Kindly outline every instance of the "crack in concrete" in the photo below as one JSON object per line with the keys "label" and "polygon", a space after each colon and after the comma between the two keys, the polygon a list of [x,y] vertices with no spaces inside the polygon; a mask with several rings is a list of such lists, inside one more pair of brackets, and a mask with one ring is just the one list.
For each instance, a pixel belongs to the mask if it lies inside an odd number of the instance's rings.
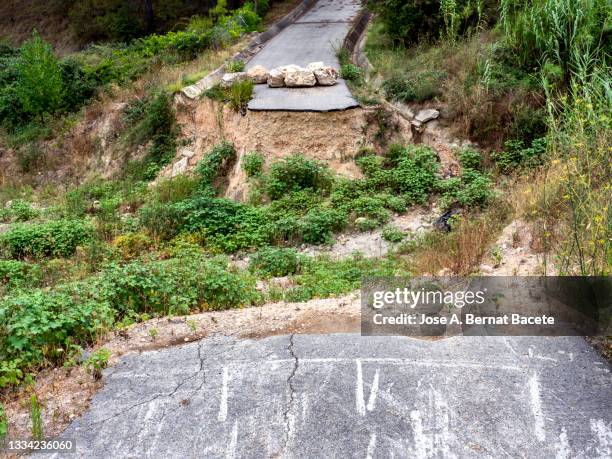
{"label": "crack in concrete", "polygon": [[290,417],[290,413],[293,407],[295,399],[295,389],[293,385],[293,379],[298,369],[299,364],[299,360],[294,348],[294,334],[289,335],[289,344],[287,349],[294,360],[294,364],[291,372],[287,380],[287,384],[289,391],[289,400],[287,404],[287,407],[283,414],[285,429],[285,439],[282,448],[283,453],[286,450],[291,436],[292,426]]}
{"label": "crack in concrete", "polygon": [[[182,380],[173,390],[167,393],[159,393],[148,399],[134,404],[106,418],[99,421],[92,422],[91,425],[103,424],[108,421],[119,417],[138,407],[152,402],[160,398],[170,398],[176,394],[183,386],[203,372],[204,360],[201,354],[202,340],[198,344],[198,358],[200,362],[198,371]],[[207,379],[204,377],[198,388],[193,390],[190,395],[200,391]]]}

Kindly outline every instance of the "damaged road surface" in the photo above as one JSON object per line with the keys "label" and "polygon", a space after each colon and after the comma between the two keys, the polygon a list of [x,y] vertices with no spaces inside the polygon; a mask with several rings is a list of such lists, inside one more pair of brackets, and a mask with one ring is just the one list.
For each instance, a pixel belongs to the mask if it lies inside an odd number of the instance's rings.
{"label": "damaged road surface", "polygon": [[357,334],[285,335],[256,340],[215,338],[168,349],[127,356],[105,372],[106,384],[85,415],[73,422],[61,437],[76,440],[78,457],[97,458],[150,457],[205,458],[314,457],[395,457],[418,458],[451,457],[611,457],[612,379],[609,366],[582,338],[480,337],[457,337],[435,342],[396,337],[363,337]]}
{"label": "damaged road surface", "polygon": [[[360,0],[319,0],[308,12],[269,41],[264,47],[247,65],[247,69],[257,65],[262,65],[268,69],[293,64],[305,67],[310,63],[320,61],[339,69],[340,65],[335,51],[340,48],[362,6]],[[304,88],[270,88],[266,85],[256,85],[253,98],[248,105],[249,110],[323,111],[342,110],[360,106],[352,96],[344,80],[339,79],[335,86],[320,86]]]}

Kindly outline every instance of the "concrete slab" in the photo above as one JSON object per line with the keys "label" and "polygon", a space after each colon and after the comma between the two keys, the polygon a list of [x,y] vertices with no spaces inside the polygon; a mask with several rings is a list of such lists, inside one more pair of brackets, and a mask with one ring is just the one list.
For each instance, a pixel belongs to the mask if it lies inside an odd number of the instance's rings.
{"label": "concrete slab", "polygon": [[[247,69],[257,65],[262,65],[269,69],[285,65],[294,64],[305,66],[311,62],[322,61],[327,64],[339,68],[336,50],[340,47],[350,28],[352,21],[361,8],[359,0],[321,0],[306,14],[267,43],[262,50],[247,63]],[[298,89],[276,88],[269,88],[265,85],[256,85],[254,97],[247,107],[252,110],[326,111],[340,110],[358,106],[343,80],[339,80],[338,84],[332,87],[319,87]]]}
{"label": "concrete slab", "polygon": [[610,457],[612,426],[612,378],[609,367],[581,337],[457,337],[441,341],[422,341],[398,337],[363,337],[354,334],[277,336],[260,340],[209,339],[175,348],[129,356],[105,374],[107,385],[93,400],[90,411],[70,425],[62,437],[76,439],[78,457],[94,458],[122,457],[305,457],[404,457],[409,458],[466,457]]}

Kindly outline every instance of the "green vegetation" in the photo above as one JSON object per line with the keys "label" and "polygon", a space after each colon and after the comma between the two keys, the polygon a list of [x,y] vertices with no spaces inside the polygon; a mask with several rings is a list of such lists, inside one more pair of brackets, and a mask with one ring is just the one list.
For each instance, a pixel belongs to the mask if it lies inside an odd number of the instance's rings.
{"label": "green vegetation", "polygon": [[[158,84],[145,85],[123,110],[118,143],[128,152],[142,151],[140,157],[126,154],[124,168],[116,177],[93,179],[48,196],[41,189],[1,187],[0,223],[7,226],[0,236],[0,389],[15,386],[41,369],[78,363],[82,350],[95,344],[110,331],[155,317],[257,305],[267,300],[300,301],[343,294],[358,289],[362,276],[434,273],[446,268],[457,274],[472,274],[511,216],[532,222],[536,241],[552,252],[563,274],[609,274],[612,263],[610,168],[609,26],[606,5],[600,0],[501,1],[501,17],[494,2],[376,1],[377,18],[365,47],[377,77],[382,78],[381,90],[368,88],[364,72],[349,62],[346,51],[340,51],[342,76],[365,97],[375,91],[393,101],[423,104],[435,99],[447,107],[453,133],[476,141],[484,148],[455,150],[461,170],[444,179],[435,150],[425,145],[388,145],[383,152],[361,148],[356,163],[364,175],[357,180],[336,176],[329,166],[300,153],[266,164],[266,151],[246,153],[241,164],[250,186],[248,203],[223,198],[229,173],[240,159],[233,145],[224,140],[206,153],[192,173],[150,183],[191,139],[181,140],[171,95]],[[30,174],[51,160],[33,140],[50,135],[50,119],[65,119],[114,82],[124,84],[150,70],[193,58],[205,49],[221,47],[258,28],[266,2],[259,1],[257,15],[251,3],[231,13],[221,1],[203,18],[192,18],[184,29],[157,35],[121,28],[133,18],[125,6],[106,0],[92,14],[93,29],[104,23],[113,39],[123,36],[127,43],[94,45],[68,59],[59,59],[37,35],[17,49],[0,45],[0,119],[23,173]],[[339,231],[368,231],[382,227],[382,237],[393,244],[393,253],[383,259],[308,257],[298,251],[300,244],[331,244]],[[462,208],[463,215],[453,217],[451,233],[433,232],[415,240],[390,223],[395,214],[435,201],[443,207]],[[206,94],[243,111],[254,90],[251,82],[239,82],[229,88],[214,87]],[[83,362],[96,379],[107,362],[108,355],[102,348]],[[380,128],[379,141],[390,127],[383,108],[370,114]],[[250,257],[249,269],[237,269],[234,257]],[[281,291],[270,278],[288,276],[288,287]],[[239,71],[245,64],[235,60],[229,67]],[[271,288],[258,291],[258,279]]]}
{"label": "green vegetation", "polygon": [[[48,134],[46,126],[57,115],[65,116],[76,111],[92,99],[97,92],[114,83],[126,84],[162,63],[172,64],[193,59],[205,50],[222,48],[233,42],[246,33],[258,30],[261,20],[250,2],[238,9],[229,12],[220,2],[209,17],[193,17],[184,30],[168,32],[162,35],[151,34],[137,38],[146,31],[134,27],[133,16],[123,4],[108,0],[100,5],[81,10],[82,2],[72,7],[71,18],[79,23],[83,20],[78,12],[87,12],[87,30],[93,34],[90,38],[102,38],[104,34],[97,32],[103,30],[121,43],[109,44],[96,44],[63,60],[56,57],[50,45],[44,42],[36,33],[17,50],[5,45],[0,46],[0,125],[10,133],[14,143],[21,144],[41,138]],[[238,106],[243,106],[249,88],[239,87],[232,92],[230,100]],[[154,146],[154,155],[161,156],[167,151],[168,144]],[[33,159],[30,155],[25,158],[26,171]]]}
{"label": "green vegetation", "polygon": [[382,234],[382,238],[388,242],[394,243],[398,243],[405,239],[406,235],[402,230],[394,226],[390,225],[383,228]]}
{"label": "green vegetation", "polygon": [[102,370],[107,367],[108,363],[111,353],[108,349],[102,348],[92,353],[88,358],[83,361],[83,365],[87,372],[92,374],[93,377],[96,381],[102,377]]}
{"label": "green vegetation", "polygon": [[0,444],[4,444],[3,443],[8,434],[8,420],[2,403],[0,403]]}
{"label": "green vegetation", "polygon": [[[559,272],[564,274],[609,275],[612,258],[610,212],[612,205],[609,180],[611,174],[609,157],[610,129],[609,59],[611,50],[610,29],[610,3],[602,0],[539,1],[503,0],[497,2],[415,1],[403,2],[391,0],[370,3],[379,16],[368,37],[366,51],[377,75],[383,77],[382,90],[389,99],[405,102],[421,102],[431,98],[441,100],[449,109],[448,116],[456,132],[478,142],[490,151],[480,162],[461,154],[462,174],[435,185],[446,203],[456,202],[469,207],[479,207],[494,198],[490,192],[493,176],[482,167],[493,162],[497,173],[511,176],[502,180],[510,195],[515,215],[530,221],[536,238]],[[456,265],[455,272],[465,272],[466,266],[447,259],[436,266]],[[461,249],[457,253],[468,253],[467,260],[480,252]],[[463,233],[474,234],[478,232],[465,223]],[[488,239],[477,233],[473,239]]]}
{"label": "green vegetation", "polygon": [[43,426],[41,408],[35,393],[30,396],[30,412],[31,428],[32,438],[35,440],[43,440]]}
{"label": "green vegetation", "polygon": [[262,154],[258,152],[250,152],[245,155],[243,159],[243,164],[242,166],[248,178],[253,178],[259,177],[262,175],[265,162],[264,158]]}
{"label": "green vegetation", "polygon": [[68,220],[56,220],[42,223],[22,224],[14,225],[10,230],[0,236],[0,248],[6,257],[17,259],[21,259],[29,257],[38,258],[49,256],[56,257],[68,257],[74,254],[76,247],[91,240],[93,229],[88,223],[82,221]]}
{"label": "green vegetation", "polygon": [[250,270],[261,274],[265,276],[270,276],[275,277],[291,275],[298,272],[300,264],[300,257],[295,249],[268,247],[260,250],[251,256],[249,266]]}

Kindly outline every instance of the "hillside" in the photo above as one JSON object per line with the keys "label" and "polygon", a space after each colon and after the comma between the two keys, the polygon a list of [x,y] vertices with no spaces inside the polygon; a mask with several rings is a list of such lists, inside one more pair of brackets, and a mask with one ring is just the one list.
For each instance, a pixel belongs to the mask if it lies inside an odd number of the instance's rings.
{"label": "hillside", "polygon": [[[325,456],[316,439],[325,438],[332,453],[388,451],[409,457],[500,456],[605,456],[610,430],[609,364],[580,335],[500,330],[469,337],[432,326],[416,338],[359,335],[369,296],[359,292],[373,278],[382,283],[434,278],[456,282],[507,276],[530,299],[527,280],[555,276],[608,281],[612,264],[610,5],[603,0],[539,1],[361,1],[189,2],[153,2],[153,23],[142,8],[106,0],[93,13],[90,35],[75,31],[87,2],[5,2],[0,8],[0,34],[11,39],[0,47],[0,439],[57,437],[66,429],[82,457],[183,455],[242,456],[257,448],[259,456]],[[597,333],[586,333],[605,357],[611,350],[606,308],[598,310]],[[575,387],[583,396],[573,414],[559,401]],[[586,292],[575,307],[588,316]],[[422,390],[404,391],[406,379]],[[502,445],[489,433],[489,428],[505,438]]]}

